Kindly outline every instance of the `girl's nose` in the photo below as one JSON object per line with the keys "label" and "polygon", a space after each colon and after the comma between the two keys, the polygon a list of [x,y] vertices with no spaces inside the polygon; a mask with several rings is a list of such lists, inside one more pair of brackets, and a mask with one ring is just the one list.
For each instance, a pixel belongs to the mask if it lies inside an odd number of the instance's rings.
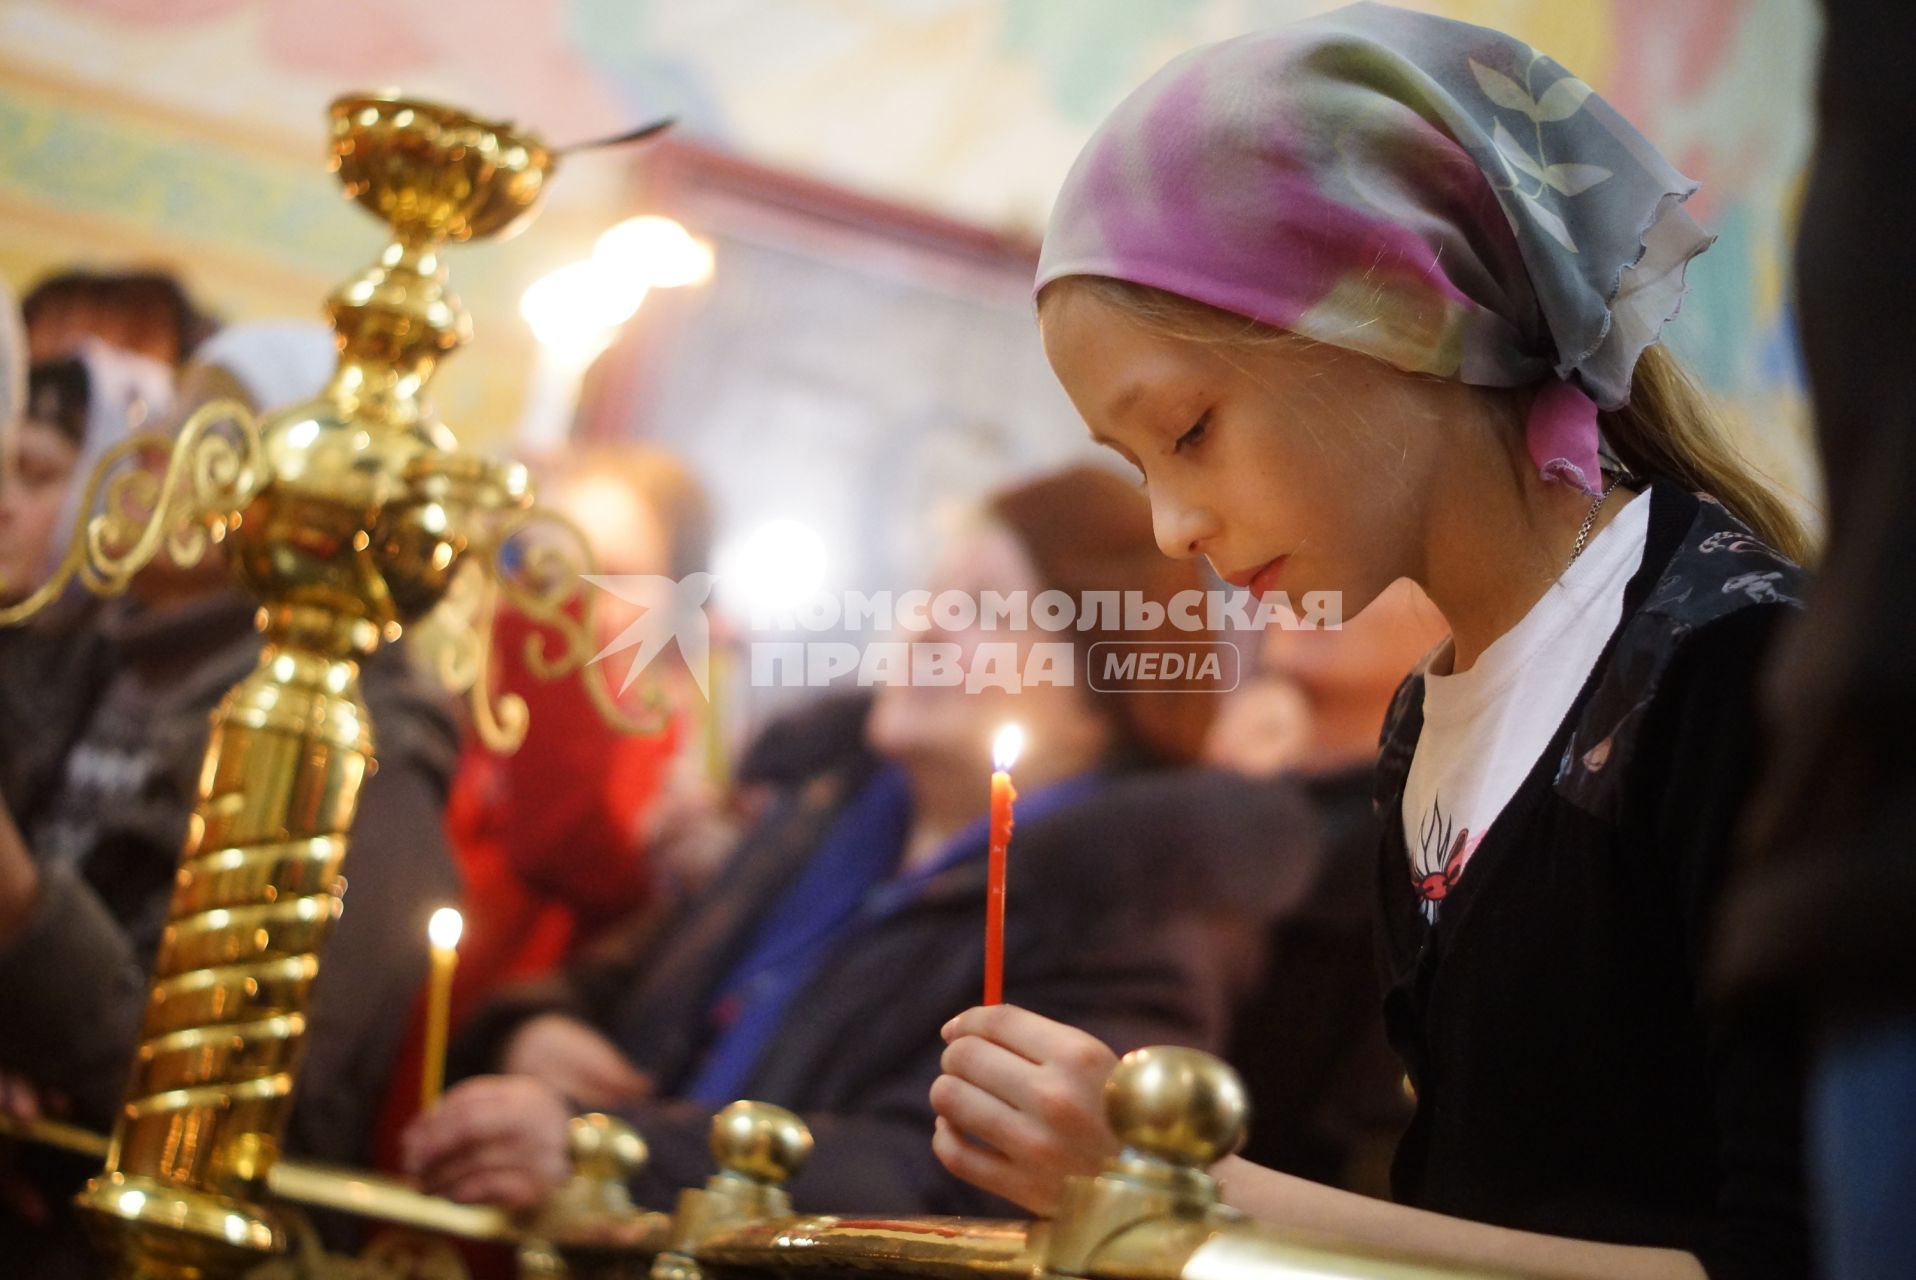
{"label": "girl's nose", "polygon": [[1203,553],[1206,541],[1216,533],[1215,522],[1206,508],[1153,494],[1152,499],[1153,530],[1155,539],[1164,555],[1176,559],[1189,559]]}

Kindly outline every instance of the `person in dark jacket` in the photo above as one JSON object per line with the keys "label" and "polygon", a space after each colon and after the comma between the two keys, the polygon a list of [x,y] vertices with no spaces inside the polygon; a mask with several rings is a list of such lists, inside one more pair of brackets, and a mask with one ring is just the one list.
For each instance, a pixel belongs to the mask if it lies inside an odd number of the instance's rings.
{"label": "person in dark jacket", "polygon": [[[454,1065],[501,1074],[466,1080],[408,1134],[413,1168],[430,1190],[517,1206],[533,1204],[563,1171],[564,1119],[579,1107],[610,1108],[631,1119],[652,1149],[652,1164],[634,1187],[643,1202],[660,1206],[713,1171],[706,1136],[714,1111],[739,1097],[774,1102],[799,1111],[817,1136],[816,1154],[791,1188],[798,1206],[819,1212],[1004,1213],[1009,1207],[950,1176],[931,1155],[928,1088],[938,1069],[941,1026],[981,993],[989,743],[1002,721],[1016,719],[1031,741],[1015,772],[1020,798],[1010,864],[1005,976],[1008,997],[1081,1023],[1126,1048],[1167,1040],[1221,1049],[1243,954],[1251,951],[1274,903],[1296,895],[1315,867],[1308,818],[1296,795],[1226,774],[1166,769],[1195,756],[1213,699],[1209,693],[1094,692],[1082,681],[1009,690],[884,686],[868,706],[828,699],[799,724],[772,729],[751,773],[773,795],[766,813],[701,900],[629,949],[503,1001],[473,1023]],[[1155,556],[1144,499],[1110,472],[1081,470],[1033,482],[988,504],[989,519],[961,538],[940,585],[962,591],[1139,592],[1158,603],[1199,583],[1194,570]],[[993,641],[1029,646],[1049,633],[936,629],[914,638],[971,653]],[[1244,864],[1255,852],[1271,870],[1250,892],[1213,872],[1218,863]],[[1073,633],[1086,652],[1110,631]]]}
{"label": "person in dark jacket", "polygon": [[[66,608],[6,635],[0,691],[0,1057],[0,1072],[31,1088],[35,1104],[97,1129],[111,1126],[146,1005],[146,971],[154,958],[198,783],[211,712],[230,686],[256,665],[260,649],[252,604],[227,585],[216,560],[189,570],[164,564],[139,575],[129,596]],[[367,661],[362,687],[375,724],[379,769],[364,785],[344,869],[353,886],[314,987],[305,1059],[286,1137],[287,1151],[330,1161],[362,1164],[370,1153],[377,1108],[428,959],[425,923],[434,907],[457,899],[458,887],[440,822],[458,743],[446,697],[395,647]],[[231,395],[270,406],[316,392],[333,359],[330,337],[317,326],[229,329],[182,383],[187,404]],[[89,1252],[74,1239],[65,1194],[86,1171],[58,1161],[36,1169],[46,1221],[35,1225],[0,1210],[0,1241],[28,1275],[83,1274]]]}
{"label": "person in dark jacket", "polygon": [[[1489,29],[1369,3],[1190,52],[1164,68],[1100,127],[1064,184],[1040,258],[1038,315],[1048,359],[1092,431],[1143,471],[1166,555],[1208,558],[1222,576],[1266,598],[1336,592],[1354,617],[1399,577],[1414,579],[1443,613],[1452,637],[1405,687],[1386,734],[1377,795],[1384,827],[1374,889],[1389,1032],[1418,1096],[1385,1204],[1227,1157],[1214,1168],[1226,1201],[1271,1222],[1476,1266],[1576,1277],[1800,1277],[1808,1271],[1808,1226],[1801,1199],[1794,1044],[1727,1028],[1705,1005],[1702,981],[1736,817],[1756,778],[1755,676],[1772,634],[1800,600],[1802,529],[1722,436],[1658,338],[1680,301],[1683,266],[1710,241],[1682,209],[1692,184],[1579,79],[1531,47]],[[1012,1006],[962,1014],[935,1094],[947,1167],[1043,1212],[1111,1146],[1098,1098],[1112,1061],[1088,1034]]]}
{"label": "person in dark jacket", "polygon": [[1824,45],[1817,90],[1818,126],[1796,244],[1797,306],[1828,504],[1829,544],[1805,610],[1765,676],[1771,766],[1752,808],[1749,853],[1725,916],[1716,985],[1738,1017],[1799,1025],[1815,1046],[1808,1091],[1809,1151],[1824,1274],[1832,1280],[1889,1280],[1916,1268],[1916,1216],[1909,1209],[1909,1187],[1916,1182],[1916,986],[1909,979],[1911,922],[1916,916],[1916,856],[1902,807],[1916,789],[1916,747],[1908,728],[1916,708],[1916,514],[1916,401],[1906,363],[1916,319],[1900,301],[1916,288],[1916,247],[1904,230],[1916,214],[1916,180],[1905,166],[1882,171],[1879,158],[1905,147],[1916,118],[1916,85],[1901,68],[1916,39],[1916,8],[1894,0],[1824,0]]}

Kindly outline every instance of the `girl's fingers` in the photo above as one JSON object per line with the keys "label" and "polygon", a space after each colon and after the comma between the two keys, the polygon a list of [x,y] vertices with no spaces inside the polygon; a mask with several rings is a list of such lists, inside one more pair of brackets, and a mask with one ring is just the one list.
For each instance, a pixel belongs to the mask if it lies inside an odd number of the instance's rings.
{"label": "girl's fingers", "polygon": [[1048,1162],[1055,1154],[1053,1136],[1038,1126],[1032,1118],[989,1093],[962,1079],[946,1074],[933,1083],[931,1098],[935,1110],[956,1131],[978,1144],[988,1146],[1014,1160]]}
{"label": "girl's fingers", "polygon": [[979,1006],[960,1014],[945,1025],[943,1035],[948,1043],[969,1035],[989,1040],[1033,1062],[1043,1062],[1073,1037],[1082,1037],[1084,1033],[1015,1006]]}
{"label": "girl's fingers", "polygon": [[997,1194],[1002,1194],[1002,1187],[1014,1179],[1016,1166],[1002,1154],[964,1136],[942,1116],[938,1116],[934,1124],[933,1147],[941,1162],[961,1177]]}
{"label": "girl's fingers", "polygon": [[990,1193],[1011,1201],[1034,1213],[1045,1215],[1055,1210],[1055,1197],[1045,1195],[1041,1185],[1032,1179],[1014,1162],[1002,1154],[969,1140],[941,1116],[936,1120],[932,1143],[934,1153],[944,1167],[954,1175]]}
{"label": "girl's fingers", "polygon": [[1101,1090],[1117,1060],[1111,1050],[1095,1037],[1076,1028],[1011,1006],[996,1006],[971,1009],[945,1025],[943,1033],[948,1045],[970,1035],[989,1041],[1084,1088]]}
{"label": "girl's fingers", "polygon": [[1035,1082],[1042,1069],[1027,1059],[990,1040],[977,1036],[966,1036],[950,1043],[941,1057],[941,1067],[945,1073],[968,1082],[1021,1110],[1031,1110]]}

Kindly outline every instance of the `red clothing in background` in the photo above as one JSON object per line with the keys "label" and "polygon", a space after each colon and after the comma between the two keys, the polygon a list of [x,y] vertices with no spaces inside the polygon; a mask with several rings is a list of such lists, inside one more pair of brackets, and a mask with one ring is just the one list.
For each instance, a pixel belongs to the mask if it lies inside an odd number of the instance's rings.
{"label": "red clothing in background", "polygon": [[[624,733],[604,722],[578,677],[552,681],[533,679],[522,658],[526,638],[537,630],[517,614],[506,613],[495,626],[494,651],[503,690],[525,697],[531,717],[526,741],[514,755],[499,756],[468,740],[446,810],[448,831],[465,884],[465,923],[453,1009],[454,1020],[504,980],[545,972],[557,964],[574,945],[641,907],[649,897],[651,877],[640,834],[645,811],[657,794],[679,741],[678,724],[653,737]],[[614,659],[614,670],[588,669],[583,678],[621,678]]]}
{"label": "red clothing in background", "polygon": [[[605,722],[577,675],[557,680],[535,679],[523,658],[527,638],[540,630],[517,613],[501,612],[494,628],[493,653],[501,690],[524,697],[530,714],[527,738],[516,753],[502,756],[486,750],[468,732],[447,805],[446,830],[464,887],[459,907],[465,919],[451,1005],[453,1027],[503,982],[549,971],[603,928],[636,912],[650,897],[652,879],[640,833],[646,809],[657,796],[683,730],[676,721],[656,737],[625,733]],[[379,1166],[397,1169],[398,1137],[418,1110],[423,1053],[424,992],[420,993],[383,1110],[378,1140]],[[622,679],[616,658],[611,671],[589,668],[583,678]]]}

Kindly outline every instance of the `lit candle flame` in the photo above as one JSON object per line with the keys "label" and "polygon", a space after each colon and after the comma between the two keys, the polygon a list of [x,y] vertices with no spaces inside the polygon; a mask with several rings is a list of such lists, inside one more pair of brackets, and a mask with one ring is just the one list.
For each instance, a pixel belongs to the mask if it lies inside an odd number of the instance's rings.
{"label": "lit candle flame", "polygon": [[1021,727],[1015,724],[1006,724],[996,735],[993,746],[994,765],[997,770],[1007,772],[1012,768],[1023,748],[1025,736]]}
{"label": "lit candle flame", "polygon": [[460,911],[448,907],[437,910],[430,919],[428,927],[429,940],[435,949],[449,951],[457,947],[462,934],[463,920]]}

